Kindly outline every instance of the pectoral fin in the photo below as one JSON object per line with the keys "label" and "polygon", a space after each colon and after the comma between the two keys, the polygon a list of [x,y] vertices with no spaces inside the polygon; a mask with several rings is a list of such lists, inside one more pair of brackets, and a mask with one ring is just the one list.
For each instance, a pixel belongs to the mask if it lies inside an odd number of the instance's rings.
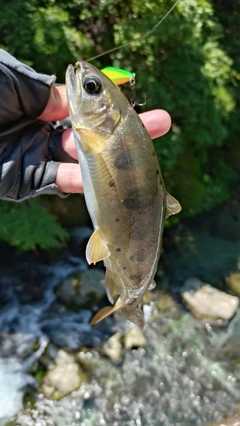
{"label": "pectoral fin", "polygon": [[82,147],[83,150],[87,153],[96,154],[100,154],[106,147],[106,140],[92,130],[91,129],[83,128],[76,128],[76,132],[78,133]]}
{"label": "pectoral fin", "polygon": [[175,198],[168,193],[166,195],[166,214],[165,218],[167,218],[172,215],[179,213],[181,210],[182,209],[180,204],[179,203]]}
{"label": "pectoral fin", "polygon": [[89,239],[86,249],[86,258],[88,263],[91,264],[91,263],[96,264],[96,263],[109,257],[110,256],[110,252],[106,243],[102,237],[100,233],[99,229],[96,229]]}
{"label": "pectoral fin", "polygon": [[93,325],[99,322],[114,312],[122,307],[122,302],[120,297],[114,306],[108,306],[101,309],[93,318],[90,323],[92,325]]}

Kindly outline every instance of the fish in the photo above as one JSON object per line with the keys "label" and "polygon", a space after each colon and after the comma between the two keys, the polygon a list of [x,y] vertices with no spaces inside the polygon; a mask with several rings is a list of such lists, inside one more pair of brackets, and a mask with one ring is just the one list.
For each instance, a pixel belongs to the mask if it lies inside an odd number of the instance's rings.
{"label": "fish", "polygon": [[177,200],[166,191],[153,143],[141,120],[124,95],[110,79],[92,64],[84,61],[78,61],[75,66],[69,65],[66,72],[66,82],[69,110],[83,182],[85,200],[93,225],[94,231],[86,246],[86,259],[90,265],[103,260],[106,269],[105,282],[107,296],[112,305],[102,308],[92,320],[91,325],[95,324],[117,310],[121,310],[126,318],[141,328],[144,326],[143,297],[146,291],[155,287],[154,277],[159,259],[164,222],[165,218],[180,211],[181,207]]}

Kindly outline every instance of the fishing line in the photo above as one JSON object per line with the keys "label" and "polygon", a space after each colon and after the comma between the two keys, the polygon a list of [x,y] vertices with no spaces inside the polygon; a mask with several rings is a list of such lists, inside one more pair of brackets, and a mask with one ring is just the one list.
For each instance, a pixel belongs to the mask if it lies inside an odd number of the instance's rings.
{"label": "fishing line", "polygon": [[143,35],[135,39],[125,43],[120,46],[112,48],[106,51],[87,60],[88,62],[101,57],[108,54],[113,52],[131,45],[136,42],[140,41],[152,34],[157,28],[168,16],[176,6],[179,2],[181,0],[177,0],[174,4],[159,22],[150,30]]}

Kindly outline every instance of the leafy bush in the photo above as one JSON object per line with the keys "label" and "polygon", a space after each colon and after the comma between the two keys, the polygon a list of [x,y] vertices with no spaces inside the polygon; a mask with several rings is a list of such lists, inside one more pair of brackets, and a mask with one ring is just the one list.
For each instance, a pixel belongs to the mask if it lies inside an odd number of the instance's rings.
{"label": "leafy bush", "polygon": [[48,214],[47,210],[42,207],[39,199],[34,198],[20,203],[15,203],[3,201],[0,202],[0,214],[1,218],[0,225],[0,239],[7,242],[16,247],[22,250],[33,250],[37,248],[48,250],[51,248],[60,246],[63,239],[67,238],[67,232],[58,223],[55,217]]}

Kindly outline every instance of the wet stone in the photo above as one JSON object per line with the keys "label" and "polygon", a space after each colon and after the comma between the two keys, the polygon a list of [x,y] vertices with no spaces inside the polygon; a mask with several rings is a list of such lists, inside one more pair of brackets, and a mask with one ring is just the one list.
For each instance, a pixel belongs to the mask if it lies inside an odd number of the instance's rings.
{"label": "wet stone", "polygon": [[75,360],[74,357],[63,350],[59,350],[55,361],[54,365],[50,366],[41,386],[40,385],[40,390],[46,397],[56,399],[60,399],[70,393],[79,388],[82,383],[87,382],[87,376],[86,374]]}
{"label": "wet stone", "polygon": [[208,284],[203,282],[197,278],[190,278],[185,281],[184,285],[181,290],[181,294],[184,302],[188,308],[198,319],[207,320],[212,320],[216,321],[218,320],[227,321],[231,319],[236,312],[239,304],[239,301],[237,297],[228,294],[215,288]]}
{"label": "wet stone", "polygon": [[226,283],[231,290],[233,290],[236,295],[240,296],[240,273],[238,272],[230,274],[228,277],[225,278]]}
{"label": "wet stone", "polygon": [[150,291],[145,294],[151,297],[148,302],[145,298],[143,303],[150,303],[152,299],[153,301],[154,299],[154,312],[153,316],[154,320],[160,320],[168,318],[179,318],[181,314],[180,307],[180,305],[175,301],[170,293],[161,292],[160,294],[157,292],[150,292]]}
{"label": "wet stone", "polygon": [[89,323],[91,319],[92,315],[91,311],[82,309],[79,313],[71,312],[62,313],[61,310],[52,317],[45,319],[42,328],[43,333],[47,335],[52,344],[62,348],[67,348],[71,350],[77,350],[83,346],[94,347],[107,339],[110,334],[110,330],[105,320],[104,327],[100,324],[92,328]]}
{"label": "wet stone", "polygon": [[238,414],[230,418],[222,420],[216,423],[209,425],[210,426],[240,426],[240,414]]}
{"label": "wet stone", "polygon": [[125,348],[128,349],[141,348],[145,347],[146,344],[146,340],[142,330],[138,327],[133,327],[126,335],[124,341]]}
{"label": "wet stone", "polygon": [[104,299],[106,294],[105,289],[103,282],[104,278],[104,271],[94,268],[75,275],[66,279],[58,286],[56,290],[56,294],[61,301],[68,307],[72,309],[78,310],[82,308],[92,307],[96,303]]}
{"label": "wet stone", "polygon": [[112,336],[103,344],[102,349],[102,353],[115,362],[121,361],[123,353],[122,342],[122,337],[123,337],[122,333],[118,332]]}

